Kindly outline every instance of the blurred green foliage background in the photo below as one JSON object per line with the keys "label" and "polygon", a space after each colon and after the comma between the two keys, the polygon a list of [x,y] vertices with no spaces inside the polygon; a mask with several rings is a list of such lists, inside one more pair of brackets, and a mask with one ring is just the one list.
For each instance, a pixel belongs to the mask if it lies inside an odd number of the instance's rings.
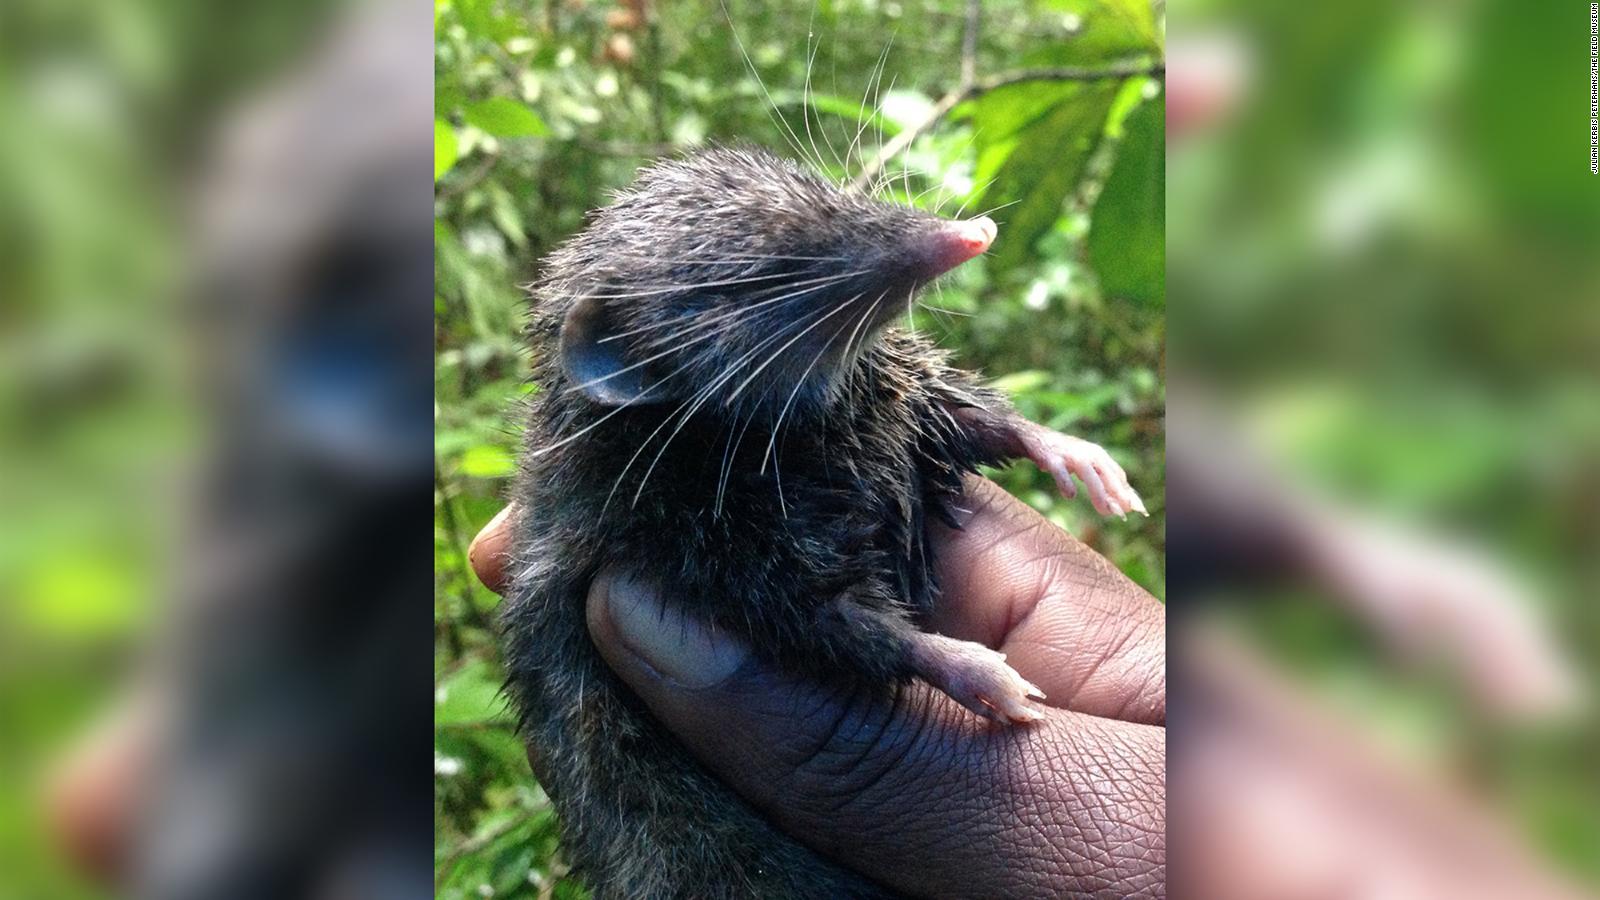
{"label": "blurred green foliage background", "polygon": [[67,866],[40,823],[40,793],[45,773],[122,680],[154,616],[178,537],[177,505],[184,465],[195,456],[202,430],[190,402],[180,304],[185,257],[180,187],[202,156],[217,117],[285,65],[329,15],[328,5],[297,0],[282,4],[128,3],[103,0],[17,0],[0,10],[0,472],[0,897],[70,898],[100,894]]}
{"label": "blurred green foliage background", "polygon": [[[1183,300],[1173,310],[1175,384],[1209,402],[1244,426],[1296,484],[1367,512],[1472,536],[1492,561],[1531,584],[1534,612],[1551,626],[1588,702],[1568,721],[1528,729],[1483,715],[1457,681],[1429,667],[1403,672],[1368,629],[1316,589],[1233,590],[1217,605],[1296,680],[1497,808],[1539,851],[1591,885],[1600,884],[1600,723],[1594,702],[1600,687],[1599,482],[1600,214],[1600,179],[1588,173],[1588,4],[1514,2],[1289,4],[1258,0],[1202,0],[1172,11],[1173,45],[1205,43],[1209,63],[1225,63],[1239,90],[1222,114],[1174,145],[1170,157],[1169,281]],[[1213,67],[1173,67],[1176,80]]]}
{"label": "blurred green foliage background", "polygon": [[[500,676],[491,625],[496,599],[470,576],[465,550],[472,536],[499,508],[518,448],[516,400],[530,389],[518,330],[537,263],[649,160],[712,141],[762,144],[847,181],[897,135],[915,138],[889,165],[881,197],[965,216],[992,209],[1001,233],[990,256],[962,268],[925,299],[940,312],[918,312],[917,326],[1005,388],[1029,418],[1100,443],[1116,455],[1152,512],[1148,519],[1102,521],[1085,502],[1059,499],[1047,477],[1024,465],[993,474],[1001,483],[1103,553],[1158,596],[1164,596],[1164,102],[1161,95],[1162,13],[1145,0],[997,0],[983,4],[968,83],[962,79],[967,5],[929,0],[818,0],[814,3],[716,2],[436,0],[436,874],[439,896],[571,896],[579,892],[555,854],[555,826],[499,699]],[[1118,71],[1113,78],[1030,77],[991,90],[994,78],[1063,67]],[[947,94],[955,108],[930,123],[930,112]]]}

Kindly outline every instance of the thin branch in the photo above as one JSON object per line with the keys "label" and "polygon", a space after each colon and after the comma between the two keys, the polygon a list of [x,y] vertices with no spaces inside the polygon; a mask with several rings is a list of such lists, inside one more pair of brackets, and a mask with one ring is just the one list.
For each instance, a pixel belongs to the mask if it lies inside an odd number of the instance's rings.
{"label": "thin branch", "polygon": [[1166,73],[1164,63],[1124,63],[1098,68],[1074,67],[1054,67],[1023,70],[1000,74],[976,81],[971,95],[976,96],[1003,87],[1029,81],[1092,81],[1124,78],[1138,76],[1161,77]]}
{"label": "thin branch", "polygon": [[918,137],[930,129],[945,116],[960,102],[968,96],[971,86],[959,86],[947,93],[937,101],[923,121],[900,132],[880,147],[878,153],[864,165],[850,185],[852,189],[860,190],[871,184],[889,161],[903,151]]}
{"label": "thin branch", "polygon": [[1031,81],[1093,81],[1141,76],[1160,77],[1165,73],[1164,63],[1135,63],[1131,62],[1096,68],[1072,67],[1053,67],[1021,70],[999,74],[957,85],[940,98],[921,122],[900,132],[880,147],[878,153],[866,163],[850,185],[858,191],[871,183],[889,161],[909,147],[912,142],[937,124],[960,103],[1000,88]]}
{"label": "thin branch", "polygon": [[978,36],[981,14],[981,0],[969,0],[966,10],[965,24],[961,54],[960,81],[961,85],[970,85],[976,82],[976,64]]}

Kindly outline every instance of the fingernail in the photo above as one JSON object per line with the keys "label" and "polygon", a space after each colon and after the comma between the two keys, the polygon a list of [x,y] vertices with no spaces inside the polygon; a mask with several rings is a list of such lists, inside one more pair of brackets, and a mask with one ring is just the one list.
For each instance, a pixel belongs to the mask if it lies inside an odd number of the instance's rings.
{"label": "fingernail", "polygon": [[617,639],[630,651],[663,679],[690,690],[712,687],[730,677],[747,659],[747,649],[737,639],[697,620],[670,604],[663,604],[653,590],[629,578],[618,577],[609,581],[607,603]]}

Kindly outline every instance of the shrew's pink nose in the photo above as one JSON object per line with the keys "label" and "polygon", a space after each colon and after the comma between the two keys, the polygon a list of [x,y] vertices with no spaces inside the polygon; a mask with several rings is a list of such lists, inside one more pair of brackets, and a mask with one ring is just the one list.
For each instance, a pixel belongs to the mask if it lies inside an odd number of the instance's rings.
{"label": "shrew's pink nose", "polygon": [[970,220],[946,222],[929,234],[925,248],[925,277],[931,279],[985,252],[993,242],[998,228],[990,218],[984,216]]}

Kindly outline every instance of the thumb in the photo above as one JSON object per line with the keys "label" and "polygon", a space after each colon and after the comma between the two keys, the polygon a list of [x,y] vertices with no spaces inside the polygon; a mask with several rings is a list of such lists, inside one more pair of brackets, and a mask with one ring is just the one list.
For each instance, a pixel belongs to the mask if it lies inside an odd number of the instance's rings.
{"label": "thumb", "polygon": [[790,676],[763,661],[737,638],[691,618],[636,579],[604,574],[591,586],[587,610],[590,633],[607,662],[700,761],[781,829],[824,855],[904,892],[940,896],[1058,896],[1067,891],[1107,889],[1130,896],[1155,889],[1164,879],[1164,729],[1056,710],[1030,728],[993,727],[920,682],[893,694],[862,687],[817,684]]}

